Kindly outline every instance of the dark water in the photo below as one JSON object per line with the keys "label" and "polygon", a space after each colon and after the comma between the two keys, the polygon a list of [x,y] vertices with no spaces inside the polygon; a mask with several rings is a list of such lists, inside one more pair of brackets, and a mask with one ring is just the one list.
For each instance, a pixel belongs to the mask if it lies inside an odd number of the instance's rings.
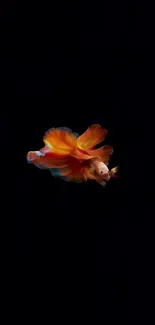
{"label": "dark water", "polygon": [[[15,195],[16,239],[16,247],[14,265],[17,296],[16,304],[18,316],[20,310],[23,316],[32,312],[34,319],[49,315],[51,321],[60,320],[101,321],[123,324],[133,323],[140,315],[147,316],[147,300],[151,295],[148,282],[150,278],[153,241],[152,185],[147,175],[147,165],[153,168],[151,143],[153,122],[151,115],[153,82],[152,63],[153,52],[151,38],[152,20],[143,5],[111,2],[99,6],[94,3],[87,6],[81,3],[77,5],[38,3],[23,2],[19,5],[15,2],[3,8],[1,23],[4,29],[2,40],[4,44],[1,59],[1,80],[2,134],[6,134],[5,143],[9,144],[11,139],[11,155],[15,160],[17,170],[13,190]],[[110,181],[106,189],[91,181],[83,184],[68,183],[52,177],[50,173],[27,164],[26,155],[29,150],[39,150],[43,145],[42,137],[50,127],[65,126],[80,134],[92,123],[101,123],[109,132],[105,141],[114,147],[114,154],[110,162],[111,166],[120,165],[121,179]]]}

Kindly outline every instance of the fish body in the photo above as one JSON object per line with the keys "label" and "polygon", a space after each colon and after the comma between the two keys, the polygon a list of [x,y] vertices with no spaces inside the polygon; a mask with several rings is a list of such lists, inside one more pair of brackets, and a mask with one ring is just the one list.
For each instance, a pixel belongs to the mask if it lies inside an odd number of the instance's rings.
{"label": "fish body", "polygon": [[96,149],[97,145],[103,142],[108,131],[100,126],[99,124],[93,124],[81,135],[79,135],[68,128],[53,128],[47,131],[44,136],[43,139],[45,146],[38,151],[29,151],[27,155],[27,162],[33,164],[40,168],[49,169],[53,176],[62,178],[67,181],[81,182],[86,181],[89,179],[96,181],[104,187],[111,177],[115,177],[118,170],[117,166],[111,170],[108,169],[109,160],[113,152],[113,147],[106,145]]}

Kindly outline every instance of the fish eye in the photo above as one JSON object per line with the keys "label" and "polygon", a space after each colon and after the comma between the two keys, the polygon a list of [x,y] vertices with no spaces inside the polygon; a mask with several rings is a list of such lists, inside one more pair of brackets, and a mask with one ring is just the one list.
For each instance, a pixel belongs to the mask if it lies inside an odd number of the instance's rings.
{"label": "fish eye", "polygon": [[101,171],[101,175],[103,172],[104,171]]}

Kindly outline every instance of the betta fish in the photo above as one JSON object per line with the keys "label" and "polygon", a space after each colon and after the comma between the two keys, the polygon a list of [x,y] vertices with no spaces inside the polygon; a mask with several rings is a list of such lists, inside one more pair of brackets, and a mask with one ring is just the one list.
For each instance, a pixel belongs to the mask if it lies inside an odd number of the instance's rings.
{"label": "betta fish", "polygon": [[98,124],[93,124],[81,135],[79,135],[68,128],[64,127],[53,128],[47,131],[43,137],[44,147],[38,151],[29,151],[27,155],[27,162],[33,164],[40,168],[49,169],[52,175],[68,181],[77,182],[81,182],[89,180],[94,180],[103,186],[112,178],[117,176],[118,167],[112,168],[110,171],[108,167],[110,157],[113,153],[113,148],[107,144],[98,148],[95,147],[104,141],[108,131]]}

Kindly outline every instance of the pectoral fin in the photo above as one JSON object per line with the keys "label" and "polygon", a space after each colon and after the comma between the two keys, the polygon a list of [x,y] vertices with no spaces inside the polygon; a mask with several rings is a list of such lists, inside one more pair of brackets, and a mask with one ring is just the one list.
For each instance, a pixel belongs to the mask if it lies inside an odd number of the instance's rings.
{"label": "pectoral fin", "polygon": [[118,173],[119,166],[115,166],[117,167],[112,168],[109,173],[111,177],[118,178],[119,178],[119,175],[116,175],[117,171]]}

